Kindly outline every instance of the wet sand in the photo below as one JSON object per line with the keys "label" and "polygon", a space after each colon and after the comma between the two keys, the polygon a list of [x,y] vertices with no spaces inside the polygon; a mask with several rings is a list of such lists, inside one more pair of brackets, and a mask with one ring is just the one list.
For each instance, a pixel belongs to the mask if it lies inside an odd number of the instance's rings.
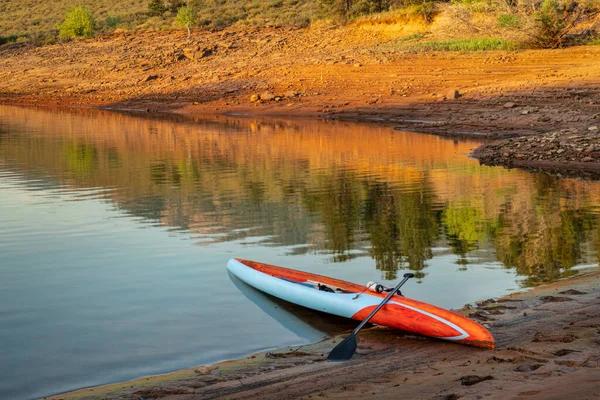
{"label": "wet sand", "polygon": [[458,311],[488,326],[496,340],[496,350],[484,350],[406,334],[383,327],[372,327],[361,332],[357,353],[349,362],[331,363],[326,361],[327,354],[345,335],[302,347],[284,348],[210,366],[201,366],[159,376],[142,378],[134,381],[87,389],[52,397],[48,399],[162,399],[177,400],[200,399],[306,399],[314,398],[335,399],[345,398],[424,399],[594,399],[600,397],[600,273],[596,267],[586,274],[496,299],[483,300]]}

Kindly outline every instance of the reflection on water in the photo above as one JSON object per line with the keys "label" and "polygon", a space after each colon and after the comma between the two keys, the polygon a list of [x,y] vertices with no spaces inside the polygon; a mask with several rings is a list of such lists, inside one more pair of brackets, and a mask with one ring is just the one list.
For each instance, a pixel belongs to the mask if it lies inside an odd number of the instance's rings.
{"label": "reflection on water", "polygon": [[528,278],[526,285],[552,280],[569,274],[569,268],[582,263],[597,263],[599,241],[600,184],[484,167],[465,157],[477,143],[340,123],[279,122],[225,119],[207,121],[178,117],[149,118],[89,111],[59,112],[5,108],[0,151],[4,170],[18,171],[37,185],[42,181],[79,191],[81,197],[100,196],[117,205],[122,212],[189,233],[199,245],[243,239],[250,245],[291,247],[294,254],[315,252],[329,254],[332,261],[344,261],[355,257],[370,256],[387,279],[395,279],[397,269],[412,269],[424,278],[427,260],[433,257],[433,248],[443,247],[457,256],[456,263],[463,266],[494,258]]}
{"label": "reflection on water", "polygon": [[399,271],[414,270],[421,283],[405,290],[411,296],[449,308],[573,274],[580,266],[597,266],[600,249],[600,184],[482,166],[467,157],[477,143],[339,122],[259,120],[222,117],[207,120],[176,116],[129,115],[87,110],[44,110],[0,106],[0,275],[0,340],[11,345],[0,349],[0,357],[16,365],[11,376],[0,378],[0,397],[31,397],[219,360],[274,346],[317,340],[338,323],[312,325],[305,320],[320,319],[312,314],[296,320],[283,312],[269,319],[269,298],[250,303],[231,283],[224,269],[228,257],[240,256],[359,282],[396,279]]}

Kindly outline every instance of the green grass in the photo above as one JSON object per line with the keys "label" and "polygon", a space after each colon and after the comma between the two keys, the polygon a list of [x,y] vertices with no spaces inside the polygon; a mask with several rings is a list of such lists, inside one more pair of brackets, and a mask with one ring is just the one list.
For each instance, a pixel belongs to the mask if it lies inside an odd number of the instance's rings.
{"label": "green grass", "polygon": [[475,38],[471,39],[461,39],[442,41],[430,41],[412,44],[409,50],[422,51],[450,51],[469,52],[478,51],[501,50],[515,50],[522,47],[518,42],[495,38]]}
{"label": "green grass", "polygon": [[424,38],[426,34],[425,32],[418,32],[420,33],[415,33],[410,35],[398,38],[397,41],[400,43],[416,42]]}

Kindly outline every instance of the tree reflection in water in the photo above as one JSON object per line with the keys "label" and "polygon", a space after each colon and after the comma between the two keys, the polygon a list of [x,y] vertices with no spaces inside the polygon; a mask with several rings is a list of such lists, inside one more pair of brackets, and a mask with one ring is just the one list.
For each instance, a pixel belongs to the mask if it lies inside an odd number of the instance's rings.
{"label": "tree reflection in water", "polygon": [[[570,275],[575,265],[597,263],[600,250],[600,183],[556,178],[519,171],[482,167],[466,156],[478,143],[403,132],[393,132],[388,128],[338,123],[221,119],[206,120],[183,117],[151,118],[106,112],[27,110],[1,106],[0,168],[13,168],[74,189],[106,187],[106,199],[127,213],[187,232],[202,244],[216,241],[245,240],[249,245],[286,246],[292,255],[313,252],[330,254],[333,262],[343,262],[353,258],[370,256],[385,279],[395,279],[397,270],[411,269],[423,280],[427,266],[436,251],[454,254],[458,268],[466,270],[486,262],[498,262],[527,278],[523,284],[533,285]],[[33,130],[41,134],[24,134]]]}

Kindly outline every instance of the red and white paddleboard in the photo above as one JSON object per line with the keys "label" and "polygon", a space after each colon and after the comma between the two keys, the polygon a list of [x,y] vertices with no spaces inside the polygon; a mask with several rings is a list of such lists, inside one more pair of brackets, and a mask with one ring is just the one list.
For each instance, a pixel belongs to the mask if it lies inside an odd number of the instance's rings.
{"label": "red and white paddleboard", "polygon": [[[362,321],[386,297],[387,293],[379,293],[369,290],[364,286],[319,275],[242,259],[236,258],[228,262],[227,267],[230,273],[247,284],[261,291],[289,302],[326,313]],[[486,328],[474,321],[450,311],[425,303],[398,295],[394,295],[369,322],[382,325],[412,333],[478,347],[494,349],[494,338]],[[323,284],[327,289],[323,290]]]}

